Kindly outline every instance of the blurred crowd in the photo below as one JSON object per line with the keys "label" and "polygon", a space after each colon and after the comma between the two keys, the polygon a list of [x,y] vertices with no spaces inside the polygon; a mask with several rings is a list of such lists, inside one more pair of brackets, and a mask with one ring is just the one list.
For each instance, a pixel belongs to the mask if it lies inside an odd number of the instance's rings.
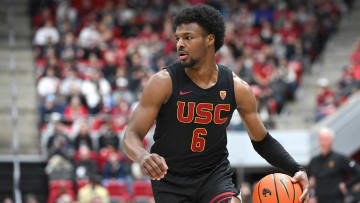
{"label": "blurred crowd", "polygon": [[[149,77],[167,65],[176,61],[176,42],[173,36],[172,17],[182,8],[200,3],[207,3],[221,11],[224,17],[226,25],[225,45],[217,53],[217,62],[227,66],[244,80],[250,84],[258,101],[258,107],[261,118],[268,128],[275,128],[274,117],[281,112],[285,104],[295,99],[296,89],[300,85],[302,74],[310,69],[311,64],[321,52],[328,38],[336,31],[341,15],[349,10],[352,0],[265,0],[231,0],[227,1],[215,0],[51,0],[33,0],[29,1],[34,33],[33,42],[40,116],[39,124],[42,134],[42,147],[48,154],[48,163],[46,169],[50,179],[50,197],[53,202],[67,202],[55,200],[61,197],[59,191],[51,188],[61,187],[62,194],[68,194],[72,199],[76,199],[75,193],[67,193],[64,187],[68,184],[65,180],[71,180],[69,188],[75,191],[87,183],[94,184],[107,189],[104,193],[114,197],[109,190],[114,184],[118,187],[125,186],[130,199],[134,192],[134,182],[141,181],[146,185],[147,179],[143,177],[138,166],[123,155],[119,143],[131,111],[137,103],[141,92]],[[233,130],[244,130],[241,119],[235,116],[228,127]],[[147,139],[145,144],[150,145],[152,139]],[[57,194],[56,198],[51,196],[51,191]]]}
{"label": "blurred crowd", "polygon": [[333,87],[332,86],[327,78],[321,78],[318,80],[318,84],[320,87],[317,93],[317,104],[316,111],[315,120],[318,121],[333,113],[343,104],[347,101],[350,96],[358,93],[360,89],[360,39],[359,37],[353,46],[353,50],[349,57],[349,64],[343,68],[343,71],[341,77]]}

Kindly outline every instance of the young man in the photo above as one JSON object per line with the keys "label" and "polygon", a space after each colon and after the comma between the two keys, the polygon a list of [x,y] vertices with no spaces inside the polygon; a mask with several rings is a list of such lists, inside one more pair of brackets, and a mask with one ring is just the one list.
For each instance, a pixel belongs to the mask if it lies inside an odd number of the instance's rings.
{"label": "young man", "polygon": [[[127,155],[133,160],[141,165],[142,169],[152,180],[152,184],[155,201],[160,203],[191,202],[197,203],[234,202],[240,202],[231,179],[232,174],[228,160],[226,129],[234,110],[238,111],[241,116],[256,151],[273,165],[278,167],[294,175],[293,181],[299,181],[304,190],[300,200],[308,201],[308,182],[306,173],[301,166],[297,164],[278,142],[272,138],[263,125],[257,113],[255,98],[250,87],[227,68],[215,63],[215,53],[223,45],[225,29],[223,18],[217,10],[205,5],[199,5],[194,7],[184,9],[175,18],[174,25],[179,61],[154,75],[149,81],[144,90],[139,104],[133,113],[127,127],[123,141],[123,147]],[[156,118],[156,127],[154,137],[155,142],[150,153],[145,150],[142,141]]]}

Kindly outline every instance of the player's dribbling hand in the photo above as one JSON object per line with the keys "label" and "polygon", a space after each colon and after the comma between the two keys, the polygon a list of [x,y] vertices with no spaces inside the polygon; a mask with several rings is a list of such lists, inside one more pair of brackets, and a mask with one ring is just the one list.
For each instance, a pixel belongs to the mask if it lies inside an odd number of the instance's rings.
{"label": "player's dribbling hand", "polygon": [[291,181],[293,182],[297,182],[299,183],[301,187],[303,192],[301,196],[300,197],[300,201],[304,203],[308,203],[309,201],[309,194],[310,190],[309,181],[307,175],[305,171],[297,171],[293,177],[292,177]]}
{"label": "player's dribbling hand", "polygon": [[147,154],[143,156],[140,163],[141,167],[145,174],[149,176],[152,180],[158,180],[162,179],[166,175],[168,167],[166,163],[164,158],[157,154],[153,153],[151,154]]}

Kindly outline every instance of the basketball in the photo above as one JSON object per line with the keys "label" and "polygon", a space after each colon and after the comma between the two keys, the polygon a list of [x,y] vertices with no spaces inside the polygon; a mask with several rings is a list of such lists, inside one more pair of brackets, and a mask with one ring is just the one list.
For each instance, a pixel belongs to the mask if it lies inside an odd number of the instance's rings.
{"label": "basketball", "polygon": [[299,198],[302,194],[302,190],[300,184],[296,183],[292,183],[291,177],[285,174],[279,173],[273,173],[275,174],[270,174],[262,178],[254,187],[252,198],[253,198],[253,203],[300,203]]}

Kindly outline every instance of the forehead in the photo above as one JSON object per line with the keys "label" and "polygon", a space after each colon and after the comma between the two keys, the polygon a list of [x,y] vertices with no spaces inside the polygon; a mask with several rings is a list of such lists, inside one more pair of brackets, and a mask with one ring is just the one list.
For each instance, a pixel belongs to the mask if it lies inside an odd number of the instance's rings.
{"label": "forehead", "polygon": [[191,23],[185,23],[181,24],[176,27],[175,35],[192,34],[197,34],[201,35],[205,33],[205,30],[197,23],[193,22]]}

